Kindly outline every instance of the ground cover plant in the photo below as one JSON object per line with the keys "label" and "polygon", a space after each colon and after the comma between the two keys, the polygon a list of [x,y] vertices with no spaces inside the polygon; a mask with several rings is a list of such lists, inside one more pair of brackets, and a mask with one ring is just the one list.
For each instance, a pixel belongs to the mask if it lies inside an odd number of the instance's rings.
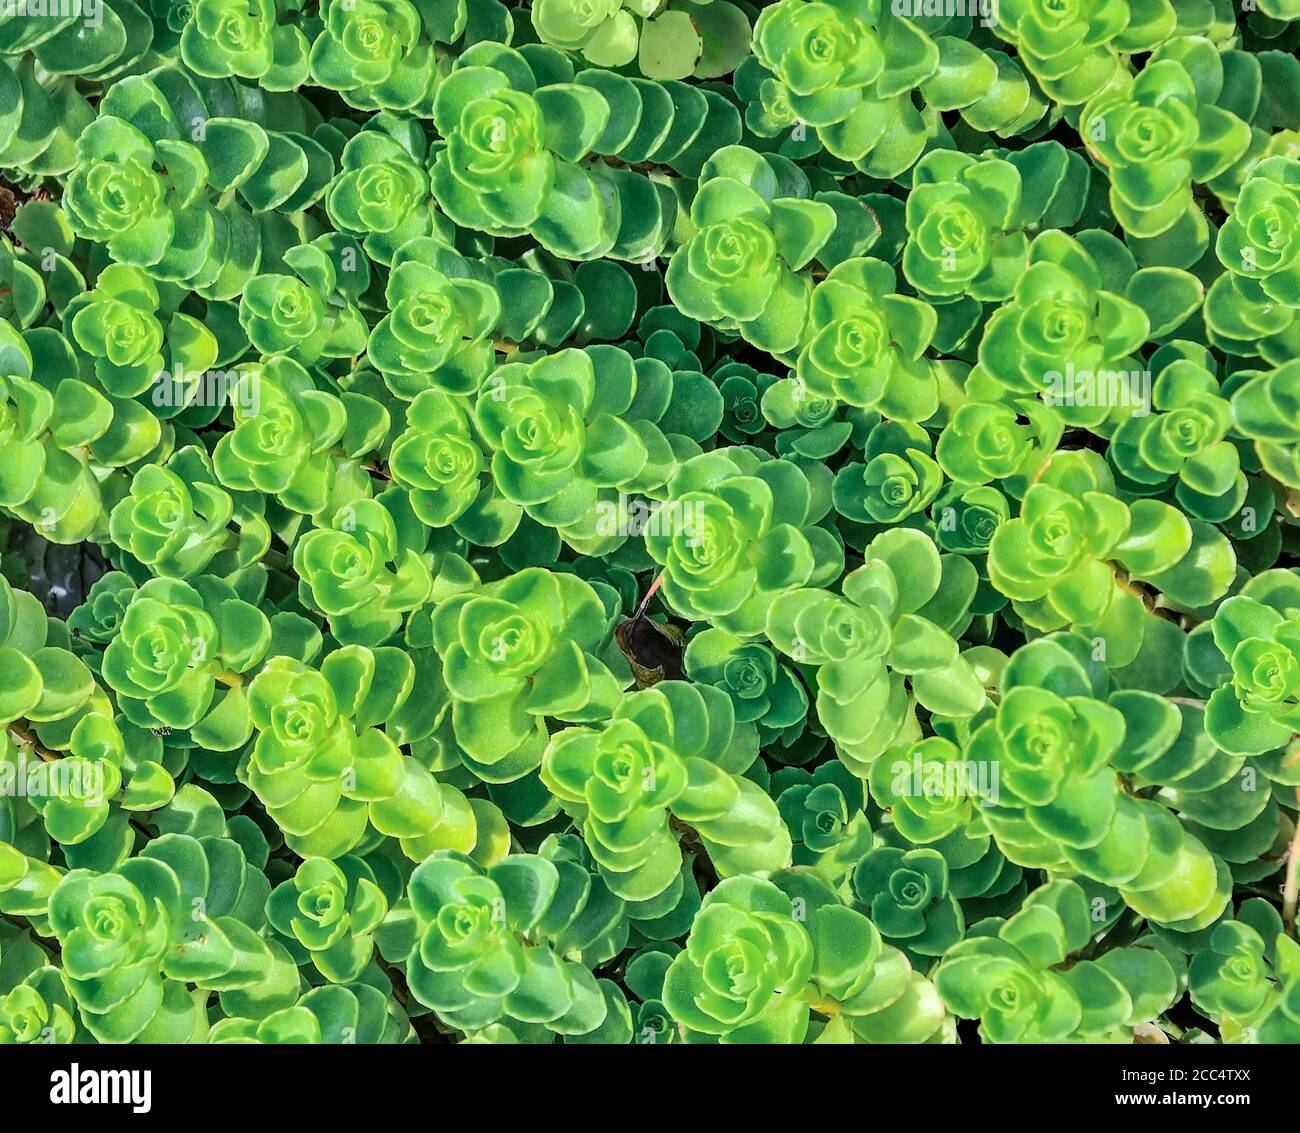
{"label": "ground cover plant", "polygon": [[1300,1041],[1300,832],[1300,0],[184,0],[57,0],[0,17],[0,1043],[1267,1043]]}

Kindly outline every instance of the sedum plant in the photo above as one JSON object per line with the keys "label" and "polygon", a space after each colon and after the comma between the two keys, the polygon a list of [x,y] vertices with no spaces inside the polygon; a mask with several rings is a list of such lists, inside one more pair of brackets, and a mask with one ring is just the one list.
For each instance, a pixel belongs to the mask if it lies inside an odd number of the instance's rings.
{"label": "sedum plant", "polygon": [[1177,993],[1176,970],[1157,946],[1118,948],[1097,960],[1083,959],[1067,965],[1068,958],[1087,944],[1090,926],[1083,891],[1073,882],[1062,879],[1036,890],[1014,916],[987,922],[947,953],[936,974],[936,985],[945,1003],[960,1016],[979,1020],[981,1037],[993,1043],[1024,1042],[1105,1041],[1116,1032],[1132,1034],[1133,1027],[1162,1012]]}
{"label": "sedum plant", "polygon": [[232,76],[256,80],[268,90],[293,90],[307,78],[307,41],[302,32],[291,24],[279,23],[277,6],[272,0],[250,3],[205,2],[197,4],[181,30],[180,45],[181,58],[196,75],[212,78]]}
{"label": "sedum plant", "polygon": [[[664,279],[672,300],[685,314],[723,329],[735,329],[753,345],[777,354],[795,350],[805,334],[810,299],[808,277],[799,273],[821,251],[835,227],[835,212],[825,201],[809,200],[807,191],[785,193],[771,162],[761,155],[741,147],[729,147],[714,154],[704,168],[689,216],[695,234],[674,253]],[[797,177],[790,179],[796,190],[804,188]]]}
{"label": "sedum plant", "polygon": [[1053,99],[1070,106],[1089,98],[1121,72],[1123,56],[1148,51],[1160,46],[1176,25],[1175,5],[1164,0],[1145,5],[1124,0],[1093,6],[1078,4],[1053,5],[1047,0],[1017,0],[993,26],[994,33],[1016,47],[1019,58]]}
{"label": "sedum plant", "polygon": [[717,627],[748,638],[762,633],[762,621],[777,596],[836,570],[839,551],[828,531],[812,524],[813,489],[798,464],[783,460],[761,460],[744,448],[700,455],[682,465],[667,486],[666,514],[646,539],[646,551],[663,569],[663,593],[673,608],[688,616],[711,617]]}
{"label": "sedum plant", "polygon": [[648,79],[710,78],[728,73],[747,56],[750,38],[750,20],[742,8],[725,0],[706,0],[702,3],[675,4],[653,0],[536,0],[529,6],[532,25],[542,42],[580,56],[595,67],[618,68],[636,62],[637,69]]}
{"label": "sedum plant", "polygon": [[1260,302],[1271,300],[1286,307],[1297,307],[1297,285],[1300,281],[1300,255],[1297,206],[1297,185],[1300,181],[1300,163],[1293,158],[1271,157],[1262,161],[1252,169],[1216,242],[1216,254],[1229,273],[1232,285],[1245,299]]}
{"label": "sedum plant", "polygon": [[735,878],[722,882],[705,899],[684,949],[672,960],[663,983],[664,1004],[688,1042],[721,1042],[916,1043],[941,1039],[944,1014],[933,985],[911,969],[901,952],[884,943],[870,919],[840,901],[825,883],[802,883],[793,874],[777,874],[773,880]]}
{"label": "sedum plant", "polygon": [[937,387],[929,360],[923,357],[938,324],[933,308],[921,300],[896,294],[896,275],[889,265],[873,258],[850,259],[835,265],[811,295],[807,343],[799,354],[796,372],[801,385],[796,389],[797,401],[816,397],[838,400],[861,409],[877,409],[882,413],[906,421],[923,420],[937,409]]}
{"label": "sedum plant", "polygon": [[277,931],[310,953],[313,965],[333,984],[347,984],[360,976],[372,958],[374,932],[387,914],[387,901],[365,859],[344,857],[337,863],[325,857],[306,858],[292,877],[273,889],[267,903],[267,918]]}
{"label": "sedum plant", "polygon": [[442,662],[442,676],[451,699],[451,721],[464,760],[490,781],[508,782],[538,768],[548,736],[547,718],[585,719],[600,715],[617,695],[618,682],[598,655],[607,635],[607,613],[596,590],[577,577],[530,568],[477,590],[464,591],[441,604],[432,617],[433,644]]}
{"label": "sedum plant", "polygon": [[[1110,205],[1123,228],[1135,237],[1150,238],[1168,231],[1193,209],[1191,182],[1208,182],[1227,170],[1246,150],[1249,140],[1247,123],[1213,103],[1222,83],[1222,66],[1215,52],[1208,54],[1214,63],[1205,69],[1199,89],[1183,61],[1171,54],[1154,58],[1141,74],[1128,81],[1128,75],[1099,92],[1081,111],[1090,150],[1111,174]],[[1187,40],[1189,54],[1198,44]]]}
{"label": "sedum plant", "polygon": [[415,261],[398,259],[385,291],[390,310],[371,332],[366,352],[396,396],[412,400],[429,388],[442,389],[451,394],[475,393],[491,368],[491,354],[485,340],[500,317],[500,299],[491,288],[472,278],[449,278],[437,269]]}
{"label": "sedum plant", "polygon": [[753,58],[737,69],[738,86],[743,79],[749,101],[745,121],[757,134],[769,136],[792,126],[814,127],[818,141],[835,157],[853,163],[874,176],[891,177],[914,163],[924,145],[920,120],[909,96],[920,83],[935,74],[940,56],[938,45],[898,11],[889,14],[887,4],[876,2],[861,5],[810,0],[783,0],[760,13],[754,28]]}
{"label": "sedum plant", "polygon": [[682,855],[670,820],[687,825],[721,876],[782,868],[790,863],[791,839],[773,802],[755,783],[741,776],[754,762],[754,730],[737,731],[725,697],[714,689],[667,681],[661,688],[644,690],[616,709],[605,729],[566,728],[551,740],[543,757],[542,781],[581,821],[584,840],[609,887],[625,900],[641,903],[659,896],[678,879]]}
{"label": "sedum plant", "polygon": [[0,1045],[220,1044],[1238,1044],[1300,1042],[1300,770],[1300,68],[1297,0],[1014,0],[966,5],[868,0],[107,0],[0,12]]}
{"label": "sedum plant", "polygon": [[786,601],[772,606],[765,631],[776,647],[799,665],[815,666],[818,716],[848,768],[864,778],[874,760],[893,743],[916,730],[915,704],[942,715],[971,716],[986,702],[979,675],[947,631],[923,613],[944,580],[944,564],[932,541],[921,532],[901,528],[878,536],[867,549],[867,562],[844,578],[842,594],[808,587],[791,592]]}
{"label": "sedum plant", "polygon": [[414,995],[447,1022],[476,1032],[491,1025],[579,1038],[603,1026],[611,1011],[608,994],[581,958],[568,958],[574,947],[598,957],[618,935],[623,915],[622,903],[594,885],[590,876],[576,863],[527,854],[510,855],[486,871],[462,855],[443,850],[427,858],[411,875],[407,908],[384,927],[394,955],[407,950],[407,977]]}
{"label": "sedum plant", "polygon": [[[268,979],[278,958],[256,929],[261,915],[248,907],[261,877],[248,863],[237,844],[218,838],[204,842],[187,835],[167,834],[149,846],[150,852],[106,872],[69,870],[49,898],[50,925],[64,955],[64,978],[87,1031],[100,1042],[152,1041],[183,1042],[205,1028],[201,991],[235,992]],[[216,885],[217,898],[209,913],[207,899]]]}

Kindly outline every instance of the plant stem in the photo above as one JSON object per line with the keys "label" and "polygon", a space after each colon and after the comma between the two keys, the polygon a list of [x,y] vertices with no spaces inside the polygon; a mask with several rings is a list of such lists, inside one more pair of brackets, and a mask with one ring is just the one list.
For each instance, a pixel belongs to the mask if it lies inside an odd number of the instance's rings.
{"label": "plant stem", "polygon": [[1130,907],[1125,907],[1111,927],[1099,938],[1095,938],[1077,954],[1076,960],[1090,960],[1104,948],[1128,945],[1139,933],[1144,919]]}
{"label": "plant stem", "polygon": [[21,721],[15,721],[9,725],[9,731],[16,741],[23,745],[28,746],[44,761],[49,762],[61,758],[58,754],[50,752],[41,745],[33,732]]}
{"label": "plant stem", "polygon": [[640,604],[633,619],[639,619],[643,617],[651,600],[660,587],[663,579],[662,571],[656,578],[650,587]]}
{"label": "plant stem", "polygon": [[[1287,855],[1285,879],[1283,890],[1283,914],[1284,930],[1295,936],[1296,930],[1297,896],[1300,891],[1300,813],[1298,813],[1295,830]],[[1300,811],[1300,786],[1296,790],[1298,811]]]}

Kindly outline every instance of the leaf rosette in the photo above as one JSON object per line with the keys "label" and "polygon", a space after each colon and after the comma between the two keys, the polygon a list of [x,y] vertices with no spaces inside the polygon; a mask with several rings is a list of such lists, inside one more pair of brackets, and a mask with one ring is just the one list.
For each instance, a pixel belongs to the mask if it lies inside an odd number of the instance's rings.
{"label": "leaf rosette", "polygon": [[837,472],[831,489],[835,510],[848,519],[861,524],[896,524],[920,512],[932,502],[943,484],[943,472],[932,457],[930,437],[922,427],[887,421],[871,429],[864,446],[865,464],[854,462],[843,465]]}
{"label": "leaf rosette", "polygon": [[375,118],[375,128],[359,131],[343,148],[339,171],[326,194],[325,206],[337,229],[363,240],[367,254],[380,262],[391,263],[398,249],[409,240],[429,236],[435,227],[428,176],[424,167],[427,145],[422,130],[406,129],[382,115]]}
{"label": "leaf rosette", "polygon": [[470,278],[449,278],[438,269],[415,261],[400,258],[384,290],[389,310],[372,330],[367,350],[370,361],[380,370],[391,390],[399,397],[412,398],[431,386],[457,395],[476,393],[492,368],[492,349],[486,340],[500,318],[501,306],[497,292],[488,285]]}
{"label": "leaf rosette", "polygon": [[[900,527],[879,535],[865,550],[866,565],[844,576],[839,594],[812,588],[795,589],[771,607],[766,619],[766,634],[774,645],[798,664],[816,667],[818,717],[849,769],[865,778],[871,765],[887,748],[917,734],[918,728],[906,681],[918,703],[935,713],[956,716],[974,715],[986,701],[981,680],[947,631],[921,613],[944,581],[944,563],[930,538],[919,531]],[[973,569],[967,564],[962,569],[973,592]]]}
{"label": "leaf rosette", "polygon": [[326,359],[355,356],[365,350],[367,327],[364,318],[342,290],[333,259],[317,243],[291,249],[285,260],[300,276],[275,273],[258,274],[246,283],[239,304],[239,321],[254,348],[263,356],[288,355],[307,365]]}
{"label": "leaf rosette", "polygon": [[272,657],[250,684],[248,694],[250,716],[258,731],[246,767],[247,782],[285,833],[288,844],[301,856],[337,858],[358,847],[370,827],[398,841],[404,855],[417,861],[437,849],[472,850],[479,835],[475,812],[456,788],[438,783],[423,766],[403,754],[390,736],[375,725],[402,706],[413,688],[414,668],[397,650],[348,646],[329,655],[319,671],[289,657]]}
{"label": "leaf rosette", "polygon": [[297,869],[293,877],[274,888],[267,902],[267,918],[277,931],[294,940],[311,954],[312,963],[332,983],[345,984],[357,978],[370,961],[373,949],[373,933],[388,911],[387,900],[375,882],[373,873],[362,859],[348,854],[336,862],[322,857],[307,858]]}
{"label": "leaf rosette", "polygon": [[[1213,534],[1202,525],[1193,525],[1179,509],[1157,499],[1139,499],[1129,506],[1111,493],[1113,477],[1099,458],[1075,460],[1076,453],[1062,453],[1025,492],[1019,516],[1000,525],[989,546],[988,571],[993,587],[1016,603],[1016,608],[1029,623],[1051,631],[1067,624],[1093,628],[1107,639],[1110,663],[1134,656],[1140,644],[1145,610],[1135,592],[1121,584],[1129,577],[1144,578],[1174,594],[1185,581],[1178,573],[1185,560],[1211,548]],[[1202,600],[1213,600],[1226,591],[1229,579],[1216,572],[1191,583]],[[1115,570],[1127,573],[1122,580]]]}
{"label": "leaf rosette", "polygon": [[405,429],[394,442],[389,457],[389,465],[394,481],[408,490],[412,509],[421,521],[435,528],[451,525],[476,501],[481,489],[480,474],[486,463],[483,453],[471,432],[467,412],[453,398],[439,390],[425,390],[416,397],[407,412]]}
{"label": "leaf rosette", "polygon": [[331,0],[322,7],[323,27],[310,50],[310,75],[322,86],[340,92],[349,103],[360,108],[429,113],[436,79],[434,41],[454,41],[464,24],[466,6],[458,0],[445,6],[446,12],[435,14],[433,5],[414,4],[406,0]]}
{"label": "leaf rosette", "polygon": [[36,970],[0,998],[0,1045],[20,1045],[52,1042],[62,1044],[71,1043],[77,1031],[76,1007],[67,990],[61,970],[49,965]]}
{"label": "leaf rosette", "polygon": [[339,508],[329,526],[309,529],[294,545],[293,562],[300,579],[300,593],[304,604],[328,616],[333,634],[343,644],[380,645],[398,629],[404,614],[421,606],[429,595],[433,581],[428,567],[416,551],[401,544],[393,517],[382,501],[360,500]]}
{"label": "leaf rosette", "polygon": [[75,232],[106,245],[115,262],[149,269],[161,279],[188,280],[200,272],[211,254],[215,238],[214,214],[207,200],[208,166],[198,146],[165,137],[155,142],[125,120],[107,114],[90,123],[77,140],[78,164],[69,176],[63,203]]}
{"label": "leaf rosette", "polygon": [[1019,170],[1011,162],[987,155],[980,159],[952,150],[935,150],[925,155],[912,172],[914,187],[906,202],[907,243],[901,260],[904,275],[926,301],[937,304],[952,303],[966,296],[983,301],[999,301],[1010,297],[1023,271],[1029,241],[1021,229],[1022,179]]}
{"label": "leaf rosette", "polygon": [[616,707],[604,729],[572,728],[559,732],[548,745],[542,765],[542,781],[581,818],[585,841],[610,888],[628,901],[648,902],[667,891],[680,874],[682,859],[669,814],[692,827],[719,876],[781,868],[790,863],[791,840],[774,803],[757,785],[740,775],[757,756],[756,736],[752,728],[736,728],[727,697],[711,687],[668,681],[628,697]]}
{"label": "leaf rosette", "polygon": [[894,827],[909,841],[921,845],[937,842],[971,824],[979,768],[965,759],[959,746],[940,736],[932,736],[907,747],[900,747],[873,762],[869,774],[870,796],[883,809],[888,807]]}
{"label": "leaf rosette", "polygon": [[1133,1027],[1158,1017],[1178,995],[1179,982],[1173,966],[1160,950],[1149,947],[1117,947],[1095,959],[1080,959],[1077,954],[1088,944],[1093,932],[1083,889],[1071,880],[1055,880],[1034,891],[1012,917],[986,922],[988,932],[959,941],[945,956],[935,974],[936,986],[946,1005],[960,1017],[979,1019],[981,1038],[992,1043],[1095,1042],[1133,1042]]}
{"label": "leaf rosette", "polygon": [[169,467],[147,464],[132,478],[130,495],[117,503],[110,516],[110,534],[114,542],[161,576],[188,578],[202,571],[226,541],[226,528],[233,515],[234,505],[230,495],[214,484],[197,481],[189,483]]}
{"label": "leaf rosette", "polygon": [[1227,662],[1231,676],[1230,682],[1214,690],[1206,707],[1205,726],[1210,736],[1225,750],[1248,755],[1259,754],[1287,744],[1300,727],[1300,619],[1288,617],[1265,603],[1244,594],[1231,597],[1218,607],[1211,626],[1214,644]]}
{"label": "leaf rosette", "polygon": [[[1028,250],[1028,270],[1019,271],[1009,302],[991,316],[979,347],[980,368],[1006,389],[1021,393],[1048,392],[1047,400],[1068,423],[1094,424],[1105,418],[1120,396],[1134,394],[1128,385],[1114,393],[1103,384],[1108,372],[1124,380],[1141,368],[1130,359],[1149,335],[1150,323],[1145,311],[1134,302],[1106,290],[1093,256],[1076,240],[1056,230],[1039,235]],[[1120,408],[1143,409],[1140,399],[1137,405],[1120,401]]]}
{"label": "leaf rosette", "polygon": [[906,421],[924,421],[938,406],[937,386],[931,367],[924,355],[932,340],[938,322],[933,309],[924,301],[896,294],[896,277],[892,268],[878,259],[850,259],[836,265],[812,292],[807,340],[798,357],[797,375],[807,394],[836,399],[859,408],[875,408],[888,417]]}
{"label": "leaf rosette", "polygon": [[1210,182],[1241,157],[1249,145],[1249,126],[1232,112],[1203,101],[1188,70],[1176,58],[1158,58],[1148,63],[1134,79],[1125,78],[1102,91],[1082,109],[1082,134],[1091,151],[1111,174],[1110,207],[1128,234],[1148,239],[1173,229],[1192,207],[1192,183]]}
{"label": "leaf rosette", "polygon": [[1232,424],[1232,412],[1211,372],[1190,359],[1178,359],[1161,371],[1152,388],[1153,414],[1127,417],[1113,434],[1107,455],[1121,475],[1141,486],[1144,493],[1164,487],[1176,476],[1175,491],[1178,502],[1194,517],[1221,522],[1236,512],[1245,500],[1247,485],[1238,449],[1226,436]]}
{"label": "leaf rosette", "polygon": [[1292,308],[1300,308],[1300,159],[1274,156],[1264,159],[1254,166],[1217,238],[1216,251],[1220,262],[1232,273],[1234,286],[1249,300],[1264,303],[1271,301]]}
{"label": "leaf rosette", "polygon": [[[199,1005],[209,990],[232,992],[269,979],[275,956],[257,932],[266,885],[234,841],[214,837],[201,840],[186,835],[168,834],[154,840],[142,854],[103,872],[75,868],[63,876],[50,898],[49,923],[60,944],[63,971],[86,1028],[101,1043],[193,1041],[207,1026]],[[189,984],[197,984],[204,992],[191,992]]]}
{"label": "leaf rosette", "polygon": [[800,724],[806,716],[809,704],[803,685],[788,666],[780,663],[771,648],[759,642],[747,641],[720,629],[709,628],[692,637],[683,656],[687,678],[699,683],[712,685],[729,694],[738,723],[756,722],[761,731],[782,731]]}
{"label": "leaf rosette", "polygon": [[965,934],[965,921],[956,899],[949,891],[948,866],[942,854],[930,848],[907,850],[883,845],[868,852],[854,868],[852,879],[853,891],[884,938],[895,945],[922,956],[941,956]]}
{"label": "leaf rosette", "polygon": [[[143,728],[194,729],[192,738],[215,750],[233,750],[248,740],[250,729],[240,675],[260,662],[270,644],[270,627],[264,614],[214,577],[203,580],[203,591],[179,579],[155,578],[142,585],[131,597],[119,629],[103,655],[102,676],[117,695],[118,704],[128,720]],[[231,687],[218,696],[217,681]]]}
{"label": "leaf rosette", "polygon": [[829,761],[809,771],[802,768],[782,768],[773,775],[772,791],[783,820],[794,841],[793,862],[795,867],[810,866],[829,882],[838,885],[846,879],[863,853],[871,849],[873,838],[871,828],[864,811],[866,796],[863,782],[838,761]]}
{"label": "leaf rosette", "polygon": [[[0,506],[41,529],[41,534],[52,542],[76,543],[105,527],[103,491],[91,467],[89,447],[109,429],[113,414],[108,402],[86,385],[70,379],[61,383],[60,392],[71,394],[87,418],[71,423],[57,420],[56,413],[68,403],[53,397],[47,389],[27,377],[0,377],[0,444],[6,459],[0,463]],[[20,354],[11,359],[14,369],[27,369],[31,361]]]}
{"label": "leaf rosette", "polygon": [[1020,59],[1052,98],[1068,105],[1083,102],[1111,81],[1120,66],[1120,53],[1149,51],[1174,29],[1176,19],[1173,5],[1166,0],[1136,6],[1125,0],[1106,0],[1100,4],[1077,0],[1010,0],[1001,4],[991,29],[1001,38],[1016,46]]}
{"label": "leaf rosette", "polygon": [[258,491],[273,494],[289,508],[309,515],[326,510],[335,483],[336,469],[330,450],[341,440],[348,421],[338,396],[319,390],[306,370],[292,359],[281,354],[240,372],[232,398],[234,428],[220,438],[213,452],[213,465],[222,484],[233,491]]}
{"label": "leaf rosette", "polygon": [[120,571],[109,571],[96,580],[90,589],[86,601],[71,614],[68,620],[69,629],[74,638],[97,644],[107,645],[119,631],[122,621],[137,587],[128,575]]}
{"label": "leaf rosette", "polygon": [[753,345],[775,353],[796,351],[805,333],[811,291],[809,279],[799,273],[823,247],[837,225],[834,211],[827,203],[792,194],[779,195],[778,182],[769,161],[742,147],[727,147],[712,157],[704,170],[689,215],[695,231],[673,255],[664,280],[675,305],[689,316],[727,330],[736,329]]}
{"label": "leaf rosette", "polygon": [[954,483],[962,485],[984,485],[996,481],[1016,480],[1020,485],[1032,478],[1054,451],[1063,433],[1062,424],[1055,410],[1032,399],[1017,399],[1012,405],[971,401],[959,406],[943,429],[936,444],[935,456],[943,470]]}
{"label": "leaf rosette", "polygon": [[986,486],[965,489],[959,484],[952,484],[941,492],[931,506],[930,514],[934,521],[934,537],[941,550],[976,557],[986,555],[995,531],[1010,515],[1010,506],[1005,495],[997,488]]}
{"label": "leaf rosette", "polygon": [[999,704],[995,717],[974,733],[967,753],[972,761],[998,767],[1000,790],[999,806],[1021,810],[1024,820],[1035,830],[1054,841],[1077,847],[1093,846],[1105,836],[1115,815],[1118,791],[1114,774],[1107,764],[1125,738],[1124,718],[1117,709],[1087,697],[1061,697],[1046,689],[1018,685],[1008,691]]}
{"label": "leaf rosette", "polygon": [[408,893],[413,923],[406,972],[413,995],[450,1025],[472,1031],[502,1020],[511,1025],[538,1027],[544,1033],[578,1036],[594,1032],[611,1010],[601,985],[583,963],[565,957],[549,941],[563,937],[581,916],[622,918],[622,908],[580,865],[530,854],[513,854],[486,870],[462,855],[444,852],[430,856],[412,873]]}
{"label": "leaf rosette", "polygon": [[767,612],[782,592],[828,578],[842,559],[842,551],[825,530],[811,525],[812,492],[799,466],[787,461],[762,461],[740,448],[701,455],[684,464],[669,483],[665,510],[673,521],[646,535],[646,550],[664,568],[662,593],[673,608],[687,617],[709,621],[713,626],[746,638],[758,635]]}
{"label": "leaf rosette", "polygon": [[941,57],[935,42],[895,8],[891,16],[879,0],[864,4],[827,0],[781,0],[761,11],[754,28],[753,61],[747,61],[737,70],[737,88],[749,100],[745,122],[760,136],[772,137],[798,123],[815,128],[817,138],[829,153],[878,177],[895,177],[905,172],[924,149],[924,126],[911,97],[914,88],[935,73]]}
{"label": "leaf rosette", "polygon": [[502,497],[525,508],[532,518],[559,531],[562,538],[589,554],[617,546],[627,536],[606,516],[618,495],[657,490],[676,465],[674,449],[651,416],[629,413],[641,383],[640,371],[625,350],[599,345],[581,350],[570,348],[524,363],[507,363],[496,368],[480,390],[473,415],[477,429],[491,455],[491,475]]}
{"label": "leaf rosette", "polygon": [[812,974],[813,948],[807,929],[793,919],[791,898],[769,881],[745,877],[725,880],[709,892],[694,922],[685,949],[674,958],[664,980],[664,1004],[679,1024],[727,1043],[797,1043],[803,1040],[809,1021],[809,1003],[798,994]]}
{"label": "leaf rosette", "polygon": [[585,719],[599,715],[616,696],[616,680],[597,656],[608,638],[608,615],[595,589],[574,575],[530,568],[479,589],[458,594],[436,606],[433,616],[433,643],[443,661],[443,677],[452,696],[452,721],[466,761],[480,777],[496,782],[511,781],[537,768],[548,736],[544,718]]}
{"label": "leaf rosette", "polygon": [[196,0],[180,37],[181,58],[196,74],[211,78],[235,76],[256,81],[267,90],[280,91],[294,90],[308,79],[308,42],[302,31],[291,24],[279,24],[275,0]]}
{"label": "leaf rosette", "polygon": [[110,643],[104,658],[104,678],[120,697],[123,711],[145,726],[193,727],[208,709],[215,691],[213,674],[217,659],[217,627],[197,592],[187,584],[170,580],[153,580],[133,593],[118,633]]}
{"label": "leaf rosette", "polygon": [[539,103],[529,92],[513,89],[507,77],[493,67],[460,67],[440,84],[432,114],[448,145],[435,155],[432,171],[433,189],[443,210],[455,220],[504,235],[526,230],[537,221],[556,178],[556,158],[546,146],[546,125]]}

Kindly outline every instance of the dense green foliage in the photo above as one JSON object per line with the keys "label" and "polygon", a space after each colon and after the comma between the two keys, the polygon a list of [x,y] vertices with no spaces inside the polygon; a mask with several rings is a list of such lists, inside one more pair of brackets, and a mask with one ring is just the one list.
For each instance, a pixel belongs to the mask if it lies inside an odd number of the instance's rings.
{"label": "dense green foliage", "polygon": [[[86,0],[0,16],[0,684],[0,1042],[611,1043],[1300,1042],[1300,947],[1295,938],[1300,742],[1300,11],[1298,0],[1009,0],[972,4],[861,0]],[[52,581],[39,558],[58,549],[79,557],[81,582]]]}

